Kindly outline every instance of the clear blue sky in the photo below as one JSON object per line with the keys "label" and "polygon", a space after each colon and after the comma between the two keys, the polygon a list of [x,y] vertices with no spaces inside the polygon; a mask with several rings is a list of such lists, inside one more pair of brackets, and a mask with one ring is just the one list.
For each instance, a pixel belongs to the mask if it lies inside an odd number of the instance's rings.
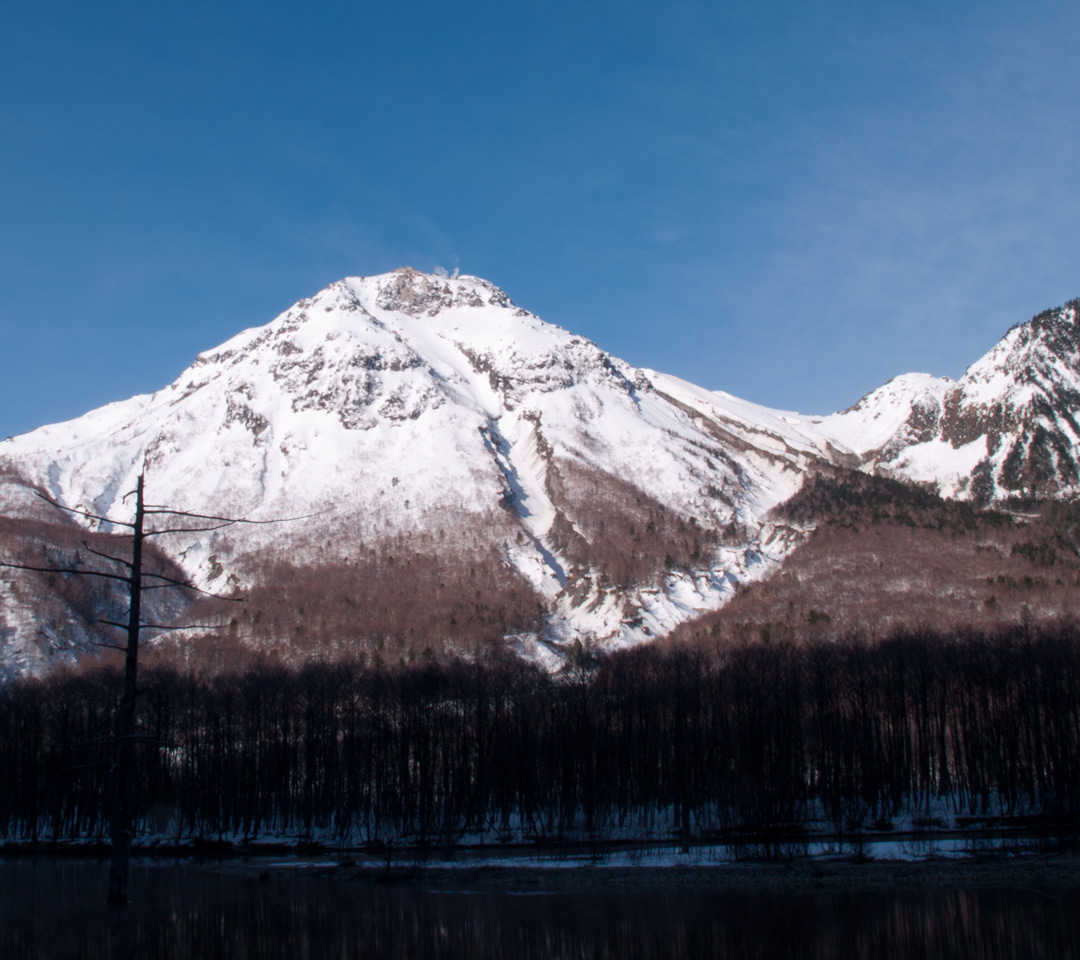
{"label": "clear blue sky", "polygon": [[487,277],[537,314],[593,339],[617,356],[770,405],[821,413],[843,407],[893,375],[912,369],[957,376],[1013,323],[1080,294],[1080,128],[1080,4],[1041,2],[534,2],[493,3],[61,2],[4,4],[0,30],[0,438],[168,383],[202,350],[259,323],[341,276],[440,266]]}

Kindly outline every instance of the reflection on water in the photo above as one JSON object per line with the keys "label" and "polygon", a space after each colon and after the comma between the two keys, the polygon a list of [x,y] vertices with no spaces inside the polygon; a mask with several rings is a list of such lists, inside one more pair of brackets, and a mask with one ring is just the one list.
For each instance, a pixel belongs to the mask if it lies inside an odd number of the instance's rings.
{"label": "reflection on water", "polygon": [[0,860],[0,956],[7,958],[238,958],[459,958],[483,957],[532,958],[819,958],[1080,958],[1080,894],[1030,891],[944,891],[846,894],[608,893],[530,895],[436,892],[399,887],[370,887],[302,879],[264,882],[206,873],[191,865],[138,865],[133,876],[133,902],[116,924],[104,907],[106,871],[103,863],[39,859]]}

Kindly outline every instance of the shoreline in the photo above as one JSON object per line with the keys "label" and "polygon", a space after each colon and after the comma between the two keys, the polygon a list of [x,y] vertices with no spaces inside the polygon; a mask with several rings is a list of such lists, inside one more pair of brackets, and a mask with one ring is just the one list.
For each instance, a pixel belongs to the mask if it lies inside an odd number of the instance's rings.
{"label": "shoreline", "polygon": [[371,886],[397,886],[444,892],[541,893],[687,891],[726,893],[863,893],[932,890],[1025,889],[1054,896],[1046,891],[1080,891],[1080,853],[1058,853],[974,858],[935,858],[924,860],[879,860],[851,857],[725,862],[710,865],[682,864],[626,866],[571,862],[541,866],[530,864],[473,864],[457,866],[436,866],[360,864],[225,862],[200,868],[225,875],[269,881],[310,880]]}
{"label": "shoreline", "polygon": [[[846,846],[853,857],[861,851],[868,857],[887,846],[946,845],[952,843],[984,846],[983,852],[1009,857],[1020,852],[1063,853],[1080,850],[1080,834],[1060,836],[1046,830],[1044,823],[1024,824],[1009,828],[965,826],[855,832],[817,832],[798,828],[767,831],[738,830],[700,835],[685,841],[673,837],[621,837],[615,838],[553,837],[539,841],[528,838],[496,843],[489,840],[412,842],[399,839],[345,845],[328,840],[285,837],[258,839],[210,839],[195,836],[180,840],[146,839],[132,843],[132,855],[152,858],[165,857],[181,859],[249,859],[262,856],[359,858],[376,863],[392,852],[394,860],[412,862],[439,854],[494,859],[504,857],[600,860],[613,854],[674,852],[680,848],[696,851],[726,849],[732,851],[731,861],[812,859],[809,847],[837,848],[838,856]],[[0,856],[108,856],[112,847],[106,835],[92,838],[23,839],[0,842]],[[772,856],[755,855],[754,850],[773,850]]]}
{"label": "shoreline", "polygon": [[[568,844],[557,852],[523,845],[465,847],[447,851],[448,858],[440,859],[431,848],[396,848],[389,866],[382,852],[337,849],[327,845],[272,842],[242,845],[220,842],[177,845],[145,845],[133,851],[136,864],[183,867],[244,880],[322,882],[368,886],[411,888],[443,892],[539,893],[691,891],[725,893],[864,893],[933,890],[1015,890],[1080,892],[1080,849],[1021,849],[1016,847],[945,853],[935,850],[921,856],[894,858],[870,841],[860,850],[835,850],[814,854],[777,844],[769,857],[761,853],[706,861],[679,853],[675,844],[648,844],[651,854],[636,861],[626,856],[642,849],[632,844]],[[0,859],[108,859],[109,844],[41,841],[34,843],[7,843],[0,847]],[[722,845],[698,843],[696,855]]]}

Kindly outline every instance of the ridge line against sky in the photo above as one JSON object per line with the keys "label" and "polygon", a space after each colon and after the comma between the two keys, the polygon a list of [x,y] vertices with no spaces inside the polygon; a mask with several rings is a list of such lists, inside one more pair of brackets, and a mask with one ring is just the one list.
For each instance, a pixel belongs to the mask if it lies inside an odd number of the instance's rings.
{"label": "ridge line against sky", "polygon": [[441,267],[490,279],[522,306],[629,361],[770,406],[818,414],[845,407],[895,375],[915,370],[957,377],[1015,323],[1080,294],[1075,222],[1080,204],[1080,80],[1068,56],[1080,32],[1080,8],[1065,3],[641,2],[408,4],[389,10],[331,0],[314,10],[282,0],[94,5],[43,0],[0,13],[0,110],[8,134],[0,159],[0,438],[168,384],[200,353],[344,276]]}

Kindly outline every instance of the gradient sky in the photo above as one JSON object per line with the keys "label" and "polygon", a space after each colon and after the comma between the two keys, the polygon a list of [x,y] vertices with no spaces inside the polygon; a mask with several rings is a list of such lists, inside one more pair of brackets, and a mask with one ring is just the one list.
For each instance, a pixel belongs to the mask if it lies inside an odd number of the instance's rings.
{"label": "gradient sky", "polygon": [[1079,294],[1080,4],[1050,2],[589,2],[437,3],[56,2],[4,4],[0,32],[0,438],[166,385],[198,354],[345,275],[375,274],[406,264],[482,275],[503,287],[517,303],[628,360],[772,406],[822,413],[845,407],[892,376],[912,369],[956,377],[1015,323]]}

